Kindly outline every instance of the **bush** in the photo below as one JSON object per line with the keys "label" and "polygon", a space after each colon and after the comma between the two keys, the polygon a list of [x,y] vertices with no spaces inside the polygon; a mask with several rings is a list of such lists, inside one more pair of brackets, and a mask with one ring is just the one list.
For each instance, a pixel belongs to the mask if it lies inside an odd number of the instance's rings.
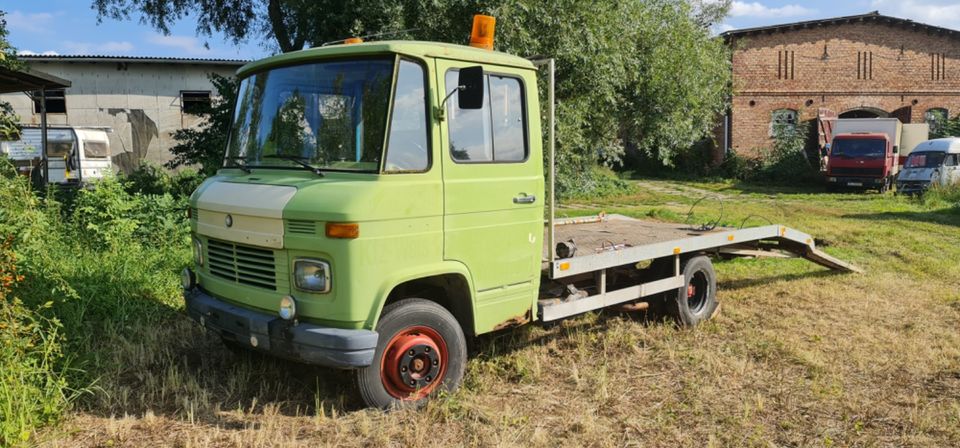
{"label": "bush", "polygon": [[186,198],[165,194],[130,193],[131,184],[115,178],[103,179],[92,188],[75,191],[70,208],[57,199],[65,196],[53,187],[41,196],[31,190],[28,179],[14,174],[11,165],[0,163],[0,235],[11,235],[6,261],[17,255],[16,273],[5,291],[0,318],[0,446],[26,442],[37,426],[51,422],[76,399],[75,390],[88,390],[99,376],[116,365],[115,338],[129,339],[137,325],[154,323],[174,316],[182,301],[178,273],[190,260],[189,229],[184,211]]}
{"label": "bush", "polygon": [[176,198],[187,198],[202,182],[204,177],[198,170],[186,169],[172,174],[164,168],[148,163],[144,163],[123,179],[125,189],[131,194],[156,195],[168,194]]}
{"label": "bush", "polygon": [[817,161],[811,161],[807,147],[812,128],[811,123],[802,123],[795,126],[779,126],[774,129],[774,141],[771,148],[759,148],[759,158],[748,158],[731,151],[720,166],[711,171],[710,174],[738,180],[796,184],[821,181]]}
{"label": "bush", "polygon": [[[557,194],[560,199],[568,199],[599,198],[625,195],[633,193],[636,188],[632,183],[620,178],[611,169],[595,166],[588,170],[580,173],[567,172],[561,174],[558,170]],[[559,178],[566,176],[563,181]]]}
{"label": "bush", "polygon": [[56,421],[71,399],[65,379],[59,374],[63,354],[61,344],[62,338],[59,321],[45,317],[40,313],[52,307],[49,301],[38,309],[27,308],[17,297],[12,296],[13,287],[24,280],[16,264],[16,257],[12,250],[12,237],[8,237],[0,243],[0,446],[10,446],[27,443],[31,437],[32,429],[40,425]]}

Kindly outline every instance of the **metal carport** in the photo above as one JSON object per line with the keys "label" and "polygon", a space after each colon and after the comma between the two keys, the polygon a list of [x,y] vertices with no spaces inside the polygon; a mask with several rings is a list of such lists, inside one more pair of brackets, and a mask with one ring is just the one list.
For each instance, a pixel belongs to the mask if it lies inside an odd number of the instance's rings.
{"label": "metal carport", "polygon": [[43,185],[49,182],[49,171],[47,157],[47,125],[46,90],[67,88],[72,85],[70,81],[52,75],[27,68],[19,69],[12,69],[0,66],[0,94],[18,92],[22,92],[35,99],[33,92],[39,92],[39,99],[41,118],[41,136],[43,175]]}

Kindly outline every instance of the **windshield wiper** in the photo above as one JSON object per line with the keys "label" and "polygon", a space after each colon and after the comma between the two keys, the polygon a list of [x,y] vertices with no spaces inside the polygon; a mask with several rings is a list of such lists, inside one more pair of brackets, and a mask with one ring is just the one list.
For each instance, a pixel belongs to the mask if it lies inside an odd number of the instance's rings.
{"label": "windshield wiper", "polygon": [[287,155],[276,154],[264,155],[263,158],[269,158],[287,160],[295,163],[301,166],[319,176],[323,177],[324,175],[321,169],[317,167],[315,167],[304,161],[307,158],[302,157]]}
{"label": "windshield wiper", "polygon": [[251,169],[245,165],[246,157],[240,156],[233,157],[227,157],[224,159],[235,162],[235,166],[232,166],[228,168],[237,168],[243,171],[248,174],[252,173]]}

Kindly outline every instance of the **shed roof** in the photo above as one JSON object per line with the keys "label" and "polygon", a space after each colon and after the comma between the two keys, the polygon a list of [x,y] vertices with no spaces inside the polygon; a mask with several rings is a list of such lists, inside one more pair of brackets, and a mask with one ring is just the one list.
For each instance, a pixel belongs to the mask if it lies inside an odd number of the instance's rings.
{"label": "shed roof", "polygon": [[19,70],[13,70],[8,68],[0,67],[0,93],[24,92],[45,89],[53,89],[66,88],[71,86],[71,82],[67,80],[42,72],[26,68]]}
{"label": "shed roof", "polygon": [[914,30],[940,34],[960,39],[960,31],[921,23],[910,20],[880,14],[878,10],[865,14],[830,18],[758,27],[733,30],[726,32],[720,35],[728,40],[734,38],[752,35],[765,34],[835,25],[855,23],[879,23]]}
{"label": "shed roof", "polygon": [[92,62],[90,63],[107,62],[139,63],[156,64],[183,64],[206,65],[218,65],[241,66],[249,62],[249,60],[235,59],[200,58],[168,57],[140,56],[83,55],[38,55],[34,54],[26,55],[18,55],[18,60],[29,62]]}

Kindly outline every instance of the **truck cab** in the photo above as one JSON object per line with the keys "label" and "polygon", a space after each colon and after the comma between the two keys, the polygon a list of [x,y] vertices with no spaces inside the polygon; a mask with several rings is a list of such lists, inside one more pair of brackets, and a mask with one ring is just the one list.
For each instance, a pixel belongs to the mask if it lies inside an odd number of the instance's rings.
{"label": "truck cab", "polygon": [[[492,331],[506,321],[533,316],[539,290],[544,209],[544,179],[536,72],[530,60],[467,46],[403,41],[338,45],[284,54],[246,65],[237,72],[241,81],[223,169],[202,184],[189,200],[195,265],[184,273],[188,314],[221,335],[226,343],[265,351],[294,360],[335,367],[361,369],[361,390],[369,403],[379,406],[428,393],[441,381],[459,382],[463,365],[449,360],[466,357],[463,337]],[[406,311],[429,321],[439,314],[453,319],[456,328],[446,323],[397,329],[383,338],[381,317],[402,302]],[[385,362],[404,363],[404,373],[380,376]]]}
{"label": "truck cab", "polygon": [[891,138],[887,134],[881,133],[853,133],[836,135],[831,145],[827,168],[828,186],[837,186],[859,188],[876,188],[884,192],[890,187],[890,180],[894,175],[897,158]]}

